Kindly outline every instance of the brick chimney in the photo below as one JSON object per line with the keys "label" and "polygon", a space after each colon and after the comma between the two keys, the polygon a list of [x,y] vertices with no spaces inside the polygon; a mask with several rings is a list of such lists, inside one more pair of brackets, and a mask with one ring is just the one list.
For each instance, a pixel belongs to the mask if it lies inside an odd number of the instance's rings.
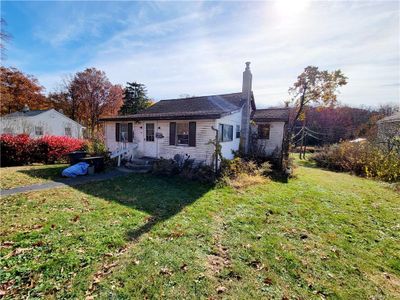
{"label": "brick chimney", "polygon": [[245,100],[245,104],[243,107],[242,113],[241,134],[240,148],[241,152],[246,154],[249,152],[250,134],[250,117],[252,109],[251,107],[252,91],[252,74],[250,70],[250,62],[246,62],[246,66],[243,73],[242,92],[242,99]]}

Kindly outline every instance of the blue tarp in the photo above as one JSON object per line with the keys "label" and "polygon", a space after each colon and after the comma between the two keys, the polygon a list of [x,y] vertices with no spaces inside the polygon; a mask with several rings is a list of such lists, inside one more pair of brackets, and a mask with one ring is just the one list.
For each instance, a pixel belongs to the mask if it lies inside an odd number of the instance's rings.
{"label": "blue tarp", "polygon": [[89,164],[85,162],[80,162],[78,163],[73,165],[67,168],[62,171],[62,176],[69,177],[75,177],[79,175],[86,175],[88,171]]}

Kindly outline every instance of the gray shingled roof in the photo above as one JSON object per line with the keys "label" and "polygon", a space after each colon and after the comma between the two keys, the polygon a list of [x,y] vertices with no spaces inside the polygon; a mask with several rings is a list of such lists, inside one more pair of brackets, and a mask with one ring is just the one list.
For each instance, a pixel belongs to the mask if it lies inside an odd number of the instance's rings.
{"label": "gray shingled roof", "polygon": [[224,115],[240,110],[244,103],[242,97],[242,93],[233,93],[228,94],[205,96],[178,99],[162,100],[138,114],[122,116],[106,117],[101,119],[102,121],[117,120],[140,120],[171,119],[194,119],[192,118],[206,119],[219,118]]}
{"label": "gray shingled roof", "polygon": [[47,111],[49,110],[28,110],[30,111],[24,112],[20,111],[11,113],[3,116],[1,117],[5,118],[12,117],[12,118],[17,117],[32,117],[38,115]]}
{"label": "gray shingled roof", "polygon": [[392,115],[384,118],[378,121],[378,123],[387,123],[396,122],[400,122],[400,112],[397,112]]}
{"label": "gray shingled roof", "polygon": [[279,121],[283,121],[287,122],[289,118],[289,109],[287,108],[270,108],[268,109],[257,109],[253,115],[252,120],[260,122]]}

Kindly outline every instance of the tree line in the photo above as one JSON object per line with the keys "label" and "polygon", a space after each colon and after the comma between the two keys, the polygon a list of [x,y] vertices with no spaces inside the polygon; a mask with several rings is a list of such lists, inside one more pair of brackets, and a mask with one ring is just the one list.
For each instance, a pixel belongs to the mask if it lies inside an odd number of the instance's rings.
{"label": "tree line", "polygon": [[[362,107],[358,108],[345,105],[330,106],[326,107],[317,105],[308,107],[304,109],[303,117],[295,122],[293,133],[293,143],[298,146],[300,145],[302,136],[302,130],[305,130],[306,136],[306,144],[312,146],[321,146],[323,145],[337,143],[343,140],[352,140],[360,137],[367,138],[372,138],[376,137],[377,131],[377,121],[382,118],[393,114],[397,108],[395,105],[386,104],[375,108],[369,107]],[[294,106],[289,114],[293,116],[297,112]]]}
{"label": "tree line", "polygon": [[145,85],[135,82],[127,82],[126,88],[116,84],[112,84],[104,72],[95,68],[88,68],[64,79],[57,90],[45,95],[44,88],[34,76],[25,73],[15,68],[8,68],[2,66],[0,70],[0,77],[1,115],[7,114],[17,111],[21,111],[26,104],[32,110],[39,110],[53,108],[63,112],[67,116],[81,124],[87,128],[88,137],[93,137],[96,135],[100,118],[105,116],[134,114],[148,107],[153,103],[147,95],[147,91]]}
{"label": "tree line", "polygon": [[[96,133],[100,118],[120,114],[120,115],[135,114],[148,107],[153,103],[147,95],[147,91],[145,85],[135,82],[127,82],[125,88],[118,84],[112,84],[104,72],[95,68],[90,68],[76,73],[64,79],[57,90],[45,95],[44,90],[36,78],[15,68],[0,67],[0,87],[1,105],[0,110],[1,116],[15,111],[21,111],[26,103],[33,110],[55,108],[87,128],[89,137],[93,137]],[[290,131],[293,137],[290,141],[298,145],[303,132],[307,132],[306,139],[307,145],[321,145],[334,143],[359,137],[370,137],[376,134],[376,121],[385,116],[392,114],[397,108],[393,105],[383,105],[377,108],[358,108],[338,105],[336,98],[336,89],[346,83],[346,77],[338,70],[331,72],[321,71],[316,67],[307,67],[294,84],[288,91],[292,96]]]}

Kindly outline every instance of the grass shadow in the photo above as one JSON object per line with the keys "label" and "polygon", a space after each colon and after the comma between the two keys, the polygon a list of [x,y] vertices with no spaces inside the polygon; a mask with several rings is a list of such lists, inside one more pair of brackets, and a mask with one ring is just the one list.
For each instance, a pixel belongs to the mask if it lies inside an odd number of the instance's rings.
{"label": "grass shadow", "polygon": [[294,162],[299,166],[310,168],[317,168],[316,163],[312,161],[311,161],[308,159],[302,160],[298,159]]}
{"label": "grass shadow", "polygon": [[[159,177],[148,174],[121,174],[116,178],[107,178],[107,176],[112,177],[114,173],[120,173],[115,169],[108,169],[104,172],[95,174],[94,176],[79,176],[75,178],[65,178],[61,177],[61,172],[66,166],[57,168],[52,167],[17,171],[32,177],[39,177],[57,182],[61,182],[75,189],[90,195],[96,196],[108,201],[117,202],[137,210],[143,211],[150,215],[142,226],[129,230],[126,235],[128,240],[136,240],[143,234],[149,232],[155,225],[168,219],[179,213],[185,207],[193,203],[209,190],[213,186],[183,179],[179,177]],[[101,181],[89,181],[97,178],[105,179]]]}
{"label": "grass shadow", "polygon": [[270,175],[269,173],[269,177],[272,181],[282,183],[288,183],[289,181],[289,180],[288,176],[287,176],[280,171],[273,171]]}
{"label": "grass shadow", "polygon": [[25,169],[17,170],[18,173],[21,173],[27,175],[31,177],[44,179],[53,180],[57,180],[62,179],[61,174],[62,170],[69,166],[67,165],[59,166],[55,166],[49,165],[51,166],[44,166],[39,168],[29,169]]}
{"label": "grass shadow", "polygon": [[157,224],[165,221],[181,212],[183,208],[194,203],[214,186],[186,180],[178,177],[165,178],[167,177],[158,177],[148,174],[130,174],[115,179],[75,186],[73,188],[90,195],[96,196],[108,201],[115,202],[146,213],[150,216],[145,217],[141,226],[131,229],[126,232],[126,239],[130,241],[136,240],[149,231]]}

